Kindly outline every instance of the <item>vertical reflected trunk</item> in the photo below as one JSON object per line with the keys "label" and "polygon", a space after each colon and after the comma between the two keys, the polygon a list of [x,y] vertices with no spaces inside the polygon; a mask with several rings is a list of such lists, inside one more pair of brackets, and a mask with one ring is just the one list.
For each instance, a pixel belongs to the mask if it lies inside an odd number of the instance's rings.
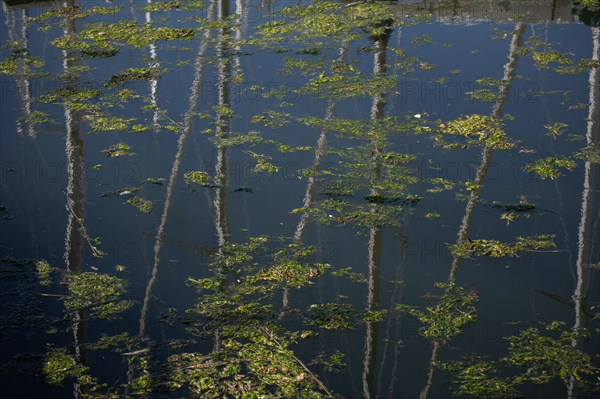
{"label": "vertical reflected trunk", "polygon": [[[222,28],[219,33],[219,37],[217,45],[217,66],[218,78],[217,85],[218,107],[215,130],[216,139],[222,139],[227,138],[230,130],[230,118],[223,108],[230,108],[230,101],[229,82],[231,74],[231,63],[229,47],[227,42],[230,31],[228,28]],[[228,161],[229,155],[229,147],[219,144],[217,147],[217,159],[215,167],[215,175],[217,186],[216,193],[213,204],[215,212],[215,228],[217,235],[218,254],[223,256],[223,251],[228,239],[229,233],[227,214]],[[228,0],[218,0],[217,20],[224,21],[230,13]]]}
{"label": "vertical reflected trunk", "polygon": [[[492,110],[492,117],[500,123],[503,114],[503,110],[507,100],[517,67],[518,59],[518,55],[517,51],[522,46],[523,36],[526,26],[524,22],[519,22],[514,29],[509,49],[508,61],[504,66],[504,72],[497,100]],[[493,150],[486,146],[482,149],[481,161],[476,173],[474,181],[475,187],[471,192],[466,206],[465,211],[458,234],[457,241],[458,244],[463,243],[468,240],[468,236],[472,214],[479,200],[479,197],[484,185],[491,159]],[[434,342],[434,346],[430,360],[428,375],[426,384],[420,394],[420,398],[424,399],[428,398],[434,381],[435,372],[435,368],[434,364],[437,360],[440,349],[445,345],[441,342]],[[449,282],[454,282],[460,263],[464,258],[454,255],[452,264],[448,279]]]}
{"label": "vertical reflected trunk", "polygon": [[[303,199],[303,209],[305,210],[301,215],[293,235],[292,243],[296,246],[300,246],[302,244],[304,232],[310,216],[308,210],[313,205],[314,195],[316,191],[316,182],[322,160],[325,155],[327,148],[327,125],[320,132],[315,148],[313,162],[310,170],[311,172],[307,179],[306,187]],[[283,290],[282,308],[278,318],[281,319],[286,315],[289,308],[290,291],[288,287]],[[327,104],[324,122],[329,122],[333,117],[336,104],[336,101],[330,99]],[[339,50],[338,59],[341,62],[346,55],[349,43],[344,43]]]}
{"label": "vertical reflected trunk", "polygon": [[[146,328],[146,324],[150,301],[152,294],[153,288],[157,280],[160,261],[161,250],[163,242],[164,230],[168,220],[175,184],[178,176],[181,159],[184,151],[184,146],[187,138],[192,128],[194,116],[199,104],[206,51],[208,47],[211,31],[206,30],[201,40],[199,51],[195,59],[194,66],[194,78],[192,83],[189,101],[189,107],[184,117],[183,124],[177,145],[177,151],[172,166],[166,191],[164,206],[159,225],[155,237],[153,267],[151,271],[151,275],[146,287],[139,323],[139,332],[140,338],[145,339],[147,334]],[[208,10],[209,20],[214,11],[214,3],[211,3]]]}
{"label": "vertical reflected trunk", "polygon": [[[66,135],[65,140],[65,150],[67,161],[67,175],[66,206],[68,214],[65,237],[65,248],[64,259],[66,267],[69,273],[79,273],[83,272],[82,266],[84,245],[86,240],[83,229],[85,195],[84,143],[80,135],[81,114],[65,105],[64,110]],[[87,350],[83,348],[87,339],[87,331],[88,327],[86,311],[80,310],[73,315],[72,324],[75,352],[76,357],[81,365],[87,366],[88,360]],[[76,55],[67,49],[62,52],[63,60],[63,71],[66,76],[69,69],[76,63],[72,60]],[[76,23],[74,18],[65,18],[63,35],[69,36],[76,34]],[[76,379],[73,385],[73,394],[75,398],[81,397],[84,392]],[[63,2],[63,7],[76,7],[78,2],[74,1]],[[77,89],[77,82],[74,78],[67,83],[72,88]]]}
{"label": "vertical reflected trunk", "polygon": [[[228,42],[230,33],[230,28],[225,27],[220,29],[217,45],[217,67],[218,79],[217,84],[218,108],[215,126],[215,135],[217,140],[227,138],[230,130],[230,118],[225,110],[230,108],[230,98],[229,81],[231,77],[231,53]],[[217,256],[223,256],[229,239],[229,226],[227,214],[228,168],[229,148],[218,142],[217,149],[217,158],[215,167],[216,191],[213,203],[215,214],[215,229],[217,237]],[[218,0],[217,9],[217,21],[224,21],[230,15],[229,0]],[[214,335],[214,351],[220,351],[220,333],[217,328]]]}
{"label": "vertical reflected trunk", "polygon": [[[150,80],[150,103],[153,108],[153,118],[152,123],[153,129],[157,129],[159,125],[159,111],[157,101],[157,97],[158,79],[154,78]],[[160,65],[158,61],[156,44],[153,42],[148,45],[150,59],[149,68],[158,68]],[[152,14],[150,11],[146,11],[145,16],[145,22],[150,25],[152,22]],[[148,5],[152,4],[152,0],[147,0]]]}
{"label": "vertical reflected trunk", "polygon": [[[377,226],[370,227],[368,249],[367,312],[378,310],[380,291],[380,270],[382,246],[382,228]],[[377,348],[378,322],[368,322],[366,326],[365,349],[362,378],[363,386],[363,395],[367,398],[377,397],[375,378]],[[384,111],[386,103],[386,93],[381,93],[373,97],[370,114],[374,129],[372,141],[372,160],[374,164],[372,175],[372,183],[378,183],[383,179],[382,149],[379,140],[379,122],[384,116]],[[385,32],[374,38],[374,62],[373,73],[374,77],[386,75],[388,69],[386,53],[388,43],[392,30],[389,26]],[[378,205],[372,204],[371,213],[378,213]],[[381,195],[378,189],[372,188],[370,195]]]}
{"label": "vertical reflected trunk", "polygon": [[[597,189],[596,185],[597,165],[586,160],[583,186],[580,225],[578,231],[578,253],[576,265],[577,278],[575,290],[573,296],[575,307],[575,322],[573,328],[574,333],[583,333],[586,327],[585,309],[590,280],[591,249],[592,245],[591,235],[593,231],[592,222],[594,199],[594,193]],[[589,78],[590,91],[589,98],[589,107],[586,140],[588,146],[597,145],[600,121],[600,68],[591,68]],[[592,60],[600,60],[600,28],[594,26],[592,30],[593,44]],[[568,399],[574,399],[578,397],[578,380],[572,376],[567,385]],[[572,341],[573,348],[581,348],[584,338],[582,334]]]}
{"label": "vertical reflected trunk", "polygon": [[10,42],[12,46],[18,46],[20,51],[25,50],[20,58],[18,74],[15,79],[19,99],[22,109],[23,115],[23,119],[17,118],[17,132],[22,135],[26,132],[28,136],[33,137],[37,135],[34,127],[31,123],[32,106],[31,89],[31,82],[26,73],[24,57],[29,57],[29,37],[27,27],[28,11],[26,5],[22,6],[9,6],[3,2],[2,8]]}
{"label": "vertical reflected trunk", "polygon": [[394,309],[396,303],[403,303],[404,285],[399,282],[404,281],[404,271],[407,259],[407,236],[406,231],[399,230],[394,232],[398,242],[398,262],[394,278],[396,282],[391,296],[389,313],[388,322],[386,329],[384,341],[384,346],[382,351],[383,355],[381,362],[381,368],[378,379],[378,390],[381,394],[384,375],[384,371],[388,371],[385,366],[387,358],[389,344],[393,346],[393,361],[390,373],[390,381],[387,393],[388,398],[393,398],[399,357],[400,347],[395,339],[391,339],[389,335],[394,334],[394,338],[400,336],[401,321],[400,318],[401,313]]}

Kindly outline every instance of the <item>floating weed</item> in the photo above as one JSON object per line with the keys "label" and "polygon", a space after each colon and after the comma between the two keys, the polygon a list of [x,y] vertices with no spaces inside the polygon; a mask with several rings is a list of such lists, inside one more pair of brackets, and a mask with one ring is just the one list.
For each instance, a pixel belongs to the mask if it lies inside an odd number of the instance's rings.
{"label": "floating weed", "polygon": [[435,286],[444,290],[437,304],[422,310],[403,304],[396,305],[397,309],[416,317],[423,325],[420,329],[421,335],[437,342],[447,342],[452,338],[460,334],[462,327],[476,319],[476,313],[475,304],[478,300],[477,294],[473,291],[469,291],[453,283],[436,283]]}
{"label": "floating weed", "polygon": [[45,376],[47,381],[51,384],[59,384],[69,377],[74,377],[87,371],[86,367],[78,363],[74,356],[68,353],[65,348],[52,348],[46,353],[42,371]]}
{"label": "floating weed", "polygon": [[337,277],[345,278],[351,281],[358,283],[366,283],[367,279],[366,278],[363,274],[355,272],[353,272],[351,267],[346,267],[348,268],[344,268],[337,270],[331,272],[331,275]]}
{"label": "floating weed", "polygon": [[433,184],[435,186],[427,189],[427,192],[433,193],[437,193],[445,191],[451,190],[455,187],[456,183],[450,180],[443,178],[437,177],[429,180],[429,183]]}
{"label": "floating weed", "polygon": [[548,68],[549,64],[556,62],[562,64],[571,64],[574,62],[568,58],[566,54],[561,53],[555,50],[549,50],[551,51],[539,52],[533,52],[532,57],[535,62],[539,66],[543,68]]}
{"label": "floating weed", "polygon": [[119,143],[113,145],[102,151],[107,157],[112,158],[118,158],[126,156],[132,156],[136,155],[132,150],[134,149],[128,145],[124,143]]}
{"label": "floating weed", "polygon": [[163,1],[159,2],[152,3],[139,7],[140,10],[146,12],[154,12],[165,11],[179,8],[181,4],[179,1]]}
{"label": "floating weed", "polygon": [[591,143],[585,147],[579,152],[575,153],[575,157],[584,161],[589,162],[593,164],[600,164],[600,149],[593,143]]}
{"label": "floating weed", "polygon": [[267,110],[263,115],[257,115],[252,118],[251,123],[261,124],[268,127],[276,128],[285,126],[289,124],[291,118],[291,114],[287,113],[280,112],[272,110]]}
{"label": "floating weed", "polygon": [[145,214],[149,214],[152,212],[153,208],[153,202],[139,196],[134,197],[127,200],[127,203],[134,206],[141,212]]}
{"label": "floating weed", "polygon": [[111,77],[104,85],[107,87],[115,87],[131,81],[142,80],[151,80],[158,79],[161,77],[159,69],[153,68],[128,68]]}
{"label": "floating weed", "polygon": [[600,68],[600,60],[594,59],[583,59],[579,61],[579,66],[583,68]]}
{"label": "floating weed", "polygon": [[45,124],[49,124],[53,123],[53,121],[47,113],[40,111],[37,110],[32,112],[26,117],[26,122],[27,124],[35,126]]}
{"label": "floating weed", "polygon": [[91,129],[90,133],[95,133],[101,131],[124,131],[130,129],[130,124],[136,120],[134,119],[126,119],[114,116],[100,115],[86,115],[85,119],[89,122]]}
{"label": "floating weed", "polygon": [[314,361],[310,364],[322,365],[325,370],[329,372],[338,372],[343,370],[346,366],[344,359],[345,355],[337,349],[333,354],[327,355],[323,353],[318,354]]}
{"label": "floating weed", "polygon": [[113,23],[92,23],[87,25],[85,30],[72,38],[79,41],[89,40],[101,47],[112,47],[111,41],[114,44],[123,42],[138,47],[143,47],[153,43],[159,40],[191,40],[195,35],[194,29],[183,29],[168,27],[155,27],[150,24],[139,24],[133,21],[120,21]]}
{"label": "floating weed", "polygon": [[533,163],[527,164],[524,169],[527,172],[533,172],[543,179],[549,178],[553,180],[556,179],[562,175],[561,170],[573,171],[577,165],[573,160],[566,156],[554,157],[556,156],[550,156],[536,161]]}
{"label": "floating weed", "polygon": [[165,178],[148,178],[142,183],[147,184],[160,185],[164,185]]}
{"label": "floating weed", "polygon": [[503,80],[494,78],[487,77],[485,78],[481,78],[476,80],[476,83],[483,86],[490,86],[499,87],[504,85],[504,81]]}
{"label": "floating weed", "polygon": [[44,94],[40,98],[41,103],[56,103],[60,101],[64,101],[66,103],[78,102],[87,101],[96,98],[101,94],[100,90],[88,89],[76,89],[72,87],[67,86],[53,90]]}
{"label": "floating weed", "polygon": [[70,19],[79,19],[88,17],[94,15],[109,15],[118,13],[120,9],[119,7],[106,7],[96,6],[83,8],[76,5],[72,6],[68,5],[55,5],[53,8],[37,16],[29,18],[30,22],[35,22],[44,23],[53,18]]}
{"label": "floating weed", "polygon": [[469,355],[462,361],[443,362],[438,364],[440,368],[451,373],[455,376],[453,383],[456,387],[454,391],[456,395],[463,395],[485,399],[504,399],[521,397],[521,393],[516,388],[514,383],[510,379],[497,376],[498,370],[498,362],[487,361],[475,355]]}
{"label": "floating weed", "polygon": [[124,332],[113,336],[109,336],[104,333],[96,342],[87,344],[86,347],[91,350],[105,350],[111,348],[116,348],[116,352],[121,352],[128,346],[135,345],[139,339],[131,337],[128,333]]}
{"label": "floating weed", "polygon": [[263,154],[256,153],[252,151],[244,151],[254,159],[256,163],[252,171],[255,173],[267,172],[271,174],[276,172],[280,169],[277,166],[270,162],[271,157]]}
{"label": "floating weed", "polygon": [[103,43],[99,44],[95,42],[92,43],[84,41],[72,35],[60,37],[50,43],[59,49],[64,50],[78,51],[83,55],[90,58],[107,58],[115,56],[119,50],[108,43]]}
{"label": "floating weed", "polygon": [[46,75],[45,73],[36,71],[35,69],[39,69],[45,65],[44,61],[40,58],[27,56],[23,54],[14,54],[10,57],[1,61],[0,62],[0,73],[11,76],[25,78],[42,77]]}
{"label": "floating weed", "polygon": [[547,136],[548,135],[552,137],[555,138],[563,134],[564,132],[568,126],[568,124],[556,122],[557,123],[548,124],[543,126],[548,130]]}
{"label": "floating weed", "polygon": [[373,323],[380,322],[384,320],[388,312],[384,309],[385,310],[373,310],[367,311],[362,314],[362,320],[360,320],[364,323]]}
{"label": "floating weed", "polygon": [[184,175],[184,180],[186,184],[197,184],[206,186],[210,180],[210,176],[207,172],[197,171],[189,171],[191,172],[186,172]]}
{"label": "floating weed", "polygon": [[325,397],[324,392],[331,396],[326,387],[288,347],[293,343],[293,338],[284,336],[269,326],[250,325],[239,330],[234,337],[229,337],[229,331],[222,332],[227,335],[222,344],[223,350],[207,355],[188,353],[174,355],[169,358],[169,388],[178,389],[184,386],[188,387],[193,394],[211,398],[226,397],[257,397],[266,398],[293,397],[320,398]]}
{"label": "floating weed", "polygon": [[489,89],[477,89],[472,91],[467,92],[465,93],[473,98],[473,99],[486,102],[492,102],[497,101],[498,97],[498,93]]}
{"label": "floating weed", "polygon": [[571,332],[562,330],[560,323],[552,323],[545,328],[558,337],[542,335],[538,328],[528,328],[516,335],[508,338],[509,344],[508,355],[502,361],[526,371],[514,377],[514,381],[517,385],[529,382],[535,384],[547,384],[554,379],[559,379],[566,383],[572,378],[576,379],[581,387],[587,390],[600,388],[597,379],[600,375],[600,370],[592,364],[590,355],[573,346],[574,340],[581,339],[583,332]]}
{"label": "floating weed", "polygon": [[260,143],[264,141],[260,132],[256,131],[251,131],[243,133],[228,133],[226,137],[216,137],[212,139],[213,143],[220,148],[237,146],[248,145],[255,145]]}
{"label": "floating weed", "polygon": [[[516,146],[508,140],[505,133],[501,127],[499,122],[492,117],[488,116],[474,114],[458,118],[447,123],[444,129],[440,129],[439,134],[435,139],[437,144],[447,149],[458,148],[467,148],[474,145],[482,145],[491,149],[510,149]],[[463,139],[462,141],[450,143],[445,141],[448,136],[459,137]]]}
{"label": "floating weed", "polygon": [[39,259],[35,261],[35,266],[38,280],[40,285],[45,286],[50,285],[51,281],[50,279],[52,271],[52,268],[47,260]]}
{"label": "floating weed", "polygon": [[500,216],[500,220],[505,220],[509,223],[514,221],[521,217],[529,217],[533,214],[536,209],[535,205],[529,203],[523,199],[519,203],[515,204],[510,204],[512,203],[505,204],[495,201],[490,204],[492,208],[501,210],[503,211]]}
{"label": "floating weed", "polygon": [[97,317],[103,319],[111,319],[116,317],[121,313],[127,310],[133,305],[133,301],[121,299],[125,293],[126,281],[120,278],[114,276],[92,272],[87,272],[78,274],[72,274],[67,277],[68,286],[70,295],[64,299],[65,306],[70,312],[83,311],[89,311],[93,317]]}
{"label": "floating weed", "polygon": [[329,303],[323,304],[311,304],[305,316],[305,323],[312,326],[329,330],[346,329],[350,329],[354,328],[355,323],[354,319],[358,313],[351,304]]}
{"label": "floating weed", "polygon": [[481,239],[473,240],[469,239],[461,243],[450,245],[451,251],[454,257],[462,258],[474,256],[488,256],[494,258],[513,257],[517,256],[520,252],[534,252],[547,250],[548,251],[553,250],[557,247],[554,243],[554,236],[550,235],[540,235],[533,237],[517,237],[515,241],[511,243],[504,243],[497,240],[489,240]]}

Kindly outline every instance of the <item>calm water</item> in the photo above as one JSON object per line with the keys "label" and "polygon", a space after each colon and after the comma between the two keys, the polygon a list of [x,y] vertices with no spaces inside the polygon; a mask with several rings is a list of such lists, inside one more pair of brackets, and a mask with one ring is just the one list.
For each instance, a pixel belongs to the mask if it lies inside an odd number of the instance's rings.
{"label": "calm water", "polygon": [[[460,377],[475,355],[488,362],[480,381],[502,381],[529,398],[598,397],[600,220],[598,160],[600,18],[595,12],[560,1],[378,3],[217,1],[148,2],[3,2],[1,31],[0,238],[2,387],[6,397],[212,397],[271,394],[277,397],[307,397],[307,392],[344,397],[432,398],[465,397],[510,397],[497,387],[479,391]],[[525,330],[537,336],[522,346],[530,359],[518,364],[514,338]],[[206,356],[194,363],[176,362],[183,353]],[[260,236],[263,244],[251,251],[245,244]],[[214,305],[230,299],[229,308]]]}

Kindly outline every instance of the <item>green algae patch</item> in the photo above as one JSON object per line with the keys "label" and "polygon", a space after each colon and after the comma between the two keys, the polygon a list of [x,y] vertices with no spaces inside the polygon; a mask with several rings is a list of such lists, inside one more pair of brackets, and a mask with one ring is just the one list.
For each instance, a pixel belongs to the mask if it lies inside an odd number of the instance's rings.
{"label": "green algae patch", "polygon": [[449,246],[454,257],[463,258],[474,256],[486,256],[494,258],[515,257],[524,252],[530,252],[551,251],[555,250],[556,246],[553,235],[541,235],[532,237],[517,237],[512,243],[505,243],[497,240],[489,239],[479,239],[473,240],[469,239],[463,242]]}
{"label": "green algae patch", "polygon": [[210,176],[207,172],[197,171],[189,171],[191,172],[186,172],[184,175],[184,180],[186,184],[193,184],[206,185],[210,180]]}
{"label": "green algae patch", "polygon": [[128,156],[132,156],[137,155],[133,151],[132,147],[124,143],[118,143],[113,145],[102,151],[107,157],[112,158],[118,158]]}
{"label": "green algae patch", "polygon": [[439,298],[438,304],[422,310],[407,305],[401,304],[396,305],[397,309],[416,317],[423,325],[420,329],[421,335],[437,342],[447,342],[452,338],[460,334],[462,327],[476,320],[476,310],[475,305],[478,301],[478,295],[473,291],[467,291],[465,288],[458,286],[454,283],[436,283],[435,286],[444,290],[441,296],[433,296]]}
{"label": "green algae patch", "polygon": [[565,156],[552,156],[537,160],[533,163],[526,165],[524,169],[527,172],[533,172],[543,179],[547,179],[548,178],[554,180],[561,176],[563,170],[570,171],[574,170],[576,166],[575,161]]}
{"label": "green algae patch", "polygon": [[139,196],[134,196],[136,197],[131,198],[126,202],[131,205],[132,205],[137,208],[140,212],[145,214],[149,214],[152,212],[153,208],[153,202]]}
{"label": "green algae patch", "polygon": [[89,312],[92,317],[96,317],[102,319],[111,319],[116,317],[121,313],[127,310],[133,305],[133,301],[122,299],[126,292],[126,281],[120,278],[114,276],[92,272],[86,272],[79,274],[74,274],[67,277],[68,283],[69,294],[64,301],[65,307],[72,312],[84,311]]}
{"label": "green algae patch", "polygon": [[46,353],[42,371],[47,381],[51,384],[59,384],[69,377],[74,377],[85,372],[87,368],[78,363],[74,356],[68,353],[66,349],[62,348],[56,348],[58,349],[53,349]]}
{"label": "green algae patch", "polygon": [[154,68],[128,68],[111,77],[103,86],[110,87],[115,87],[131,81],[148,80],[152,80],[159,79],[161,76],[160,71]]}
{"label": "green algae patch", "polygon": [[119,117],[107,115],[86,115],[85,119],[89,122],[91,128],[90,133],[95,133],[101,131],[124,131],[130,129],[130,124],[136,120],[132,118],[126,119]]}
{"label": "green algae patch", "polygon": [[40,286],[48,286],[51,282],[50,278],[53,270],[48,261],[43,259],[39,259],[35,261],[35,266],[38,279]]}
{"label": "green algae patch", "polygon": [[[468,148],[475,145],[482,145],[490,149],[497,149],[501,150],[514,148],[516,146],[509,141],[499,122],[491,116],[481,115],[474,114],[460,117],[447,123],[444,128],[439,129],[439,134],[435,139],[437,144],[446,149],[461,148]],[[452,142],[447,140],[451,137],[455,139]]]}
{"label": "green algae patch", "polygon": [[102,46],[107,47],[112,43],[126,43],[135,47],[145,47],[157,41],[182,40],[191,40],[195,35],[194,29],[184,29],[168,27],[156,27],[149,24],[139,24],[133,21],[120,21],[115,23],[93,23],[86,26],[88,27],[79,34],[79,38],[86,40],[90,40]]}

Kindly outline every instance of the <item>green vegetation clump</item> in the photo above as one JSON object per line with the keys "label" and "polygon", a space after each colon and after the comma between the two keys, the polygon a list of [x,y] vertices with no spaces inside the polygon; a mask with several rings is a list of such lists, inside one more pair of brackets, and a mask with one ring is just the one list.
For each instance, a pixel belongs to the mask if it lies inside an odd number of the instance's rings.
{"label": "green vegetation clump", "polygon": [[577,163],[567,156],[550,156],[536,161],[525,166],[524,170],[527,172],[533,172],[543,179],[551,178],[553,181],[562,175],[561,170],[571,171],[575,169]]}
{"label": "green vegetation clump", "polygon": [[132,156],[137,155],[132,151],[132,147],[124,143],[117,143],[102,151],[106,156],[110,158],[118,158],[126,156]]}
{"label": "green vegetation clump", "polygon": [[464,242],[452,245],[450,247],[453,256],[460,258],[475,256],[488,256],[493,258],[514,257],[522,252],[535,251],[551,250],[555,249],[554,236],[550,235],[542,235],[533,237],[517,237],[515,241],[511,243],[505,243],[495,240],[478,239],[474,240],[469,239]]}
{"label": "green vegetation clump", "polygon": [[186,172],[184,175],[184,180],[186,184],[195,184],[206,185],[210,180],[210,176],[207,172],[197,171],[189,171],[191,172]]}
{"label": "green vegetation clump", "polygon": [[125,131],[130,129],[130,124],[136,120],[134,118],[126,119],[119,117],[101,114],[99,115],[86,115],[85,119],[89,122],[91,128],[90,133],[95,133],[101,131]]}
{"label": "green vegetation clump", "polygon": [[437,304],[422,310],[407,305],[401,304],[396,305],[397,309],[407,313],[417,318],[423,325],[420,329],[421,335],[436,342],[445,343],[455,336],[459,335],[463,326],[476,320],[476,312],[475,305],[478,300],[477,294],[473,291],[468,291],[452,282],[448,283],[436,283],[435,286],[444,290],[441,296],[435,296],[440,299]]}
{"label": "green vegetation clump", "polygon": [[[468,148],[474,145],[481,145],[490,149],[497,149],[501,150],[514,148],[516,146],[509,141],[499,122],[494,118],[490,116],[473,114],[461,117],[447,123],[444,128],[440,129],[439,134],[436,138],[436,143],[446,149],[459,148]],[[447,142],[448,137],[456,138],[461,140],[453,142]]]}
{"label": "green vegetation clump", "polygon": [[600,375],[600,370],[594,365],[590,355],[575,347],[572,343],[586,337],[586,331],[567,331],[562,328],[562,323],[554,322],[545,327],[550,333],[546,336],[540,329],[533,327],[525,329],[518,334],[508,337],[509,346],[507,355],[496,361],[490,361],[474,354],[467,355],[463,361],[440,362],[438,366],[454,375],[454,390],[457,395],[465,395],[473,397],[494,399],[523,397],[518,388],[527,384],[546,385],[558,379],[567,385],[574,380],[579,390],[586,392],[600,392],[600,384],[597,379]]}
{"label": "green vegetation clump", "polygon": [[74,377],[85,372],[87,368],[77,362],[78,361],[63,348],[55,348],[46,353],[42,370],[47,381],[51,384],[59,384],[69,377]]}
{"label": "green vegetation clump", "polygon": [[65,307],[72,312],[86,311],[93,317],[104,319],[109,319],[114,318],[131,307],[134,303],[129,300],[121,299],[125,293],[126,281],[118,277],[92,272],[84,272],[86,273],[74,274],[67,276],[69,295],[64,299]]}
{"label": "green vegetation clump", "polygon": [[48,286],[51,282],[50,278],[53,270],[48,261],[41,259],[35,260],[35,266],[40,286]]}
{"label": "green vegetation clump", "polygon": [[137,47],[143,47],[160,40],[166,41],[171,40],[191,40],[195,35],[194,30],[168,27],[155,27],[150,24],[139,24],[133,21],[119,21],[114,23],[94,23],[88,24],[84,30],[76,36],[78,40],[88,40],[102,47],[107,47],[112,46],[112,43],[125,43]]}
{"label": "green vegetation clump", "polygon": [[153,202],[139,196],[134,196],[134,197],[127,200],[127,203],[134,206],[141,212],[145,214],[149,214],[152,212],[153,208]]}
{"label": "green vegetation clump", "polygon": [[127,82],[139,80],[152,80],[160,78],[160,72],[155,68],[128,68],[111,77],[104,85],[107,87],[114,87],[119,86]]}

